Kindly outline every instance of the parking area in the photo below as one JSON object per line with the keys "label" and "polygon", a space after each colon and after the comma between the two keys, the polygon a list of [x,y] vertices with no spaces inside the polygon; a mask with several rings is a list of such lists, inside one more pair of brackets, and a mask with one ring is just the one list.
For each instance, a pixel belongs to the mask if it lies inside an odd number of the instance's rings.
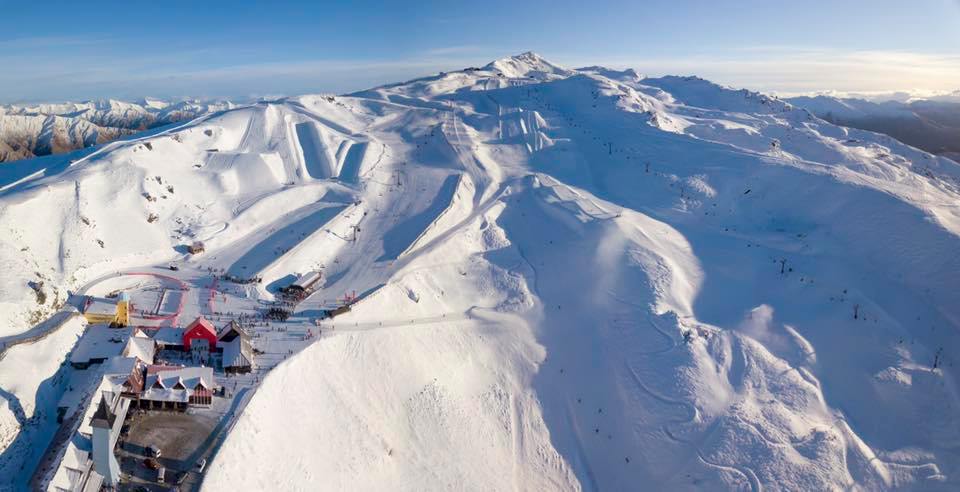
{"label": "parking area", "polygon": [[[218,421],[218,413],[201,411],[186,412],[168,411],[139,411],[130,416],[126,424],[130,426],[117,451],[122,472],[126,477],[120,490],[136,490],[141,487],[151,490],[169,490],[171,486],[181,483],[189,473],[194,473],[196,462]],[[149,457],[147,447],[160,448],[161,456],[155,461],[166,470],[163,484],[157,483],[157,471],[148,467],[145,460]]]}

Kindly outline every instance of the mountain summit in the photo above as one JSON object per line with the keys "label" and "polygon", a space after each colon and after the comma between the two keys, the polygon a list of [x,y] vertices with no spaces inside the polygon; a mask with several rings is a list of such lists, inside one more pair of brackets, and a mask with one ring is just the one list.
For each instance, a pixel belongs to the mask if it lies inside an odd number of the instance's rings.
{"label": "mountain summit", "polygon": [[508,78],[524,78],[547,79],[555,77],[568,77],[576,73],[553,64],[534,52],[526,52],[519,55],[503,58],[490,63],[483,68],[493,71],[498,71]]}

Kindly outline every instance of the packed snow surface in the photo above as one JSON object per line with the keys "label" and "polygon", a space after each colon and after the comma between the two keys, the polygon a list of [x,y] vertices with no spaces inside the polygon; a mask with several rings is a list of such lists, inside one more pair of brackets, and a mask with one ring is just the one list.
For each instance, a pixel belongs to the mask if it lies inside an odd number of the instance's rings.
{"label": "packed snow surface", "polygon": [[202,239],[208,251],[188,261],[239,276],[263,278],[248,294],[266,301],[299,274],[323,269],[324,287],[297,307],[296,317],[312,317],[348,292],[362,295],[350,312],[322,323],[323,337],[267,375],[206,472],[203,490],[468,490],[899,489],[954,490],[960,485],[960,426],[956,360],[960,338],[960,166],[877,134],[838,127],[778,99],[689,77],[651,78],[597,67],[568,71],[530,53],[471,68],[342,96],[306,96],[236,108],[130,141],[112,143],[74,163],[39,159],[4,174],[0,203],[1,325],[7,336],[28,329],[73,291],[115,270],[185,259],[185,245]]}

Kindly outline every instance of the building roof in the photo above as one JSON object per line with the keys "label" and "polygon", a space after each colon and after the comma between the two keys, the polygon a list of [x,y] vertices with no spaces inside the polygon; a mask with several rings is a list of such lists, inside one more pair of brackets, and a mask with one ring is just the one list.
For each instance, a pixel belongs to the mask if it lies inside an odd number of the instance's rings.
{"label": "building roof", "polygon": [[189,390],[163,389],[148,387],[141,396],[141,399],[154,401],[175,402],[182,402],[184,403],[189,401]]}
{"label": "building roof", "polygon": [[101,489],[103,483],[104,477],[98,473],[97,473],[95,469],[90,471],[90,473],[85,486],[81,492],[99,492]]}
{"label": "building roof", "polygon": [[77,432],[88,437],[94,432],[92,427],[94,416],[99,409],[100,402],[97,400],[102,396],[106,396],[110,410],[116,414],[120,414],[118,406],[121,400],[120,396],[122,388],[109,376],[102,376],[98,385],[93,392],[93,397],[86,408]]}
{"label": "building roof", "polygon": [[115,316],[117,309],[117,303],[111,299],[95,298],[91,298],[84,311],[84,313],[95,314],[109,316]]}
{"label": "building roof", "polygon": [[138,393],[142,392],[144,385],[144,361],[135,357],[113,357],[106,362],[104,369],[104,375],[110,377],[112,382],[122,388],[125,393]]}
{"label": "building roof", "polygon": [[154,340],[150,338],[136,336],[132,336],[127,342],[122,354],[128,357],[135,357],[146,363],[153,363],[156,350]]}
{"label": "building roof", "polygon": [[299,288],[305,290],[309,288],[320,280],[322,275],[319,271],[311,271],[299,277],[296,281],[291,284],[291,287]]}
{"label": "building roof", "polygon": [[[144,391],[140,398],[151,400],[182,402],[187,402],[190,396],[194,394],[198,385],[211,390],[215,382],[212,367],[176,366],[152,365],[147,367],[147,378]],[[182,384],[185,389],[174,389],[178,382]]]}
{"label": "building roof", "polygon": [[159,346],[169,346],[174,345],[178,346],[183,344],[183,339],[184,329],[175,327],[162,327],[155,332],[153,339]]}
{"label": "building roof", "polygon": [[121,328],[111,328],[105,325],[95,324],[88,327],[72,352],[70,358],[70,363],[88,363],[92,360],[104,359],[121,354],[130,336],[130,330]]}
{"label": "building roof", "polygon": [[46,489],[52,491],[75,490],[82,485],[83,477],[89,472],[88,484],[92,481],[98,485],[102,479],[99,475],[92,471],[93,461],[91,455],[91,445],[90,441],[82,438],[70,439],[57,467],[53,472]]}
{"label": "building roof", "polygon": [[187,326],[185,334],[199,327],[201,329],[208,333],[214,337],[217,335],[216,330],[213,324],[208,320],[202,316],[200,316]]}
{"label": "building roof", "polygon": [[130,374],[137,366],[137,361],[135,357],[115,356],[109,359],[104,365],[104,375],[113,376]]}
{"label": "building roof", "polygon": [[91,427],[100,427],[111,428],[116,420],[116,416],[107,400],[107,396],[105,394],[101,396],[97,409],[94,413],[91,420]]}
{"label": "building roof", "polygon": [[229,342],[233,340],[238,336],[249,340],[249,334],[235,321],[232,320],[222,328],[218,336],[218,340],[224,342]]}
{"label": "building roof", "polygon": [[252,347],[247,339],[242,337],[237,337],[223,345],[223,349],[222,364],[224,368],[231,367],[247,367],[252,366],[253,358],[253,354]]}

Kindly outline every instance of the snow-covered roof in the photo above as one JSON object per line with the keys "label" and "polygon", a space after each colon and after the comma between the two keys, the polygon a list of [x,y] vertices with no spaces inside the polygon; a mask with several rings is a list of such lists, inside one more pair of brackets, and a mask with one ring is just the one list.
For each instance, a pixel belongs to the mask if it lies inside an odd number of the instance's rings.
{"label": "snow-covered roof", "polygon": [[107,364],[96,366],[84,371],[74,371],[70,378],[70,384],[59,400],[56,406],[66,408],[68,411],[65,417],[69,417],[78,412],[83,412],[85,408],[85,403],[94,389],[100,384],[101,378],[105,375],[105,371],[112,363],[108,359]]}
{"label": "snow-covered roof", "polygon": [[228,342],[234,340],[237,336],[249,339],[249,335],[236,321],[232,320],[223,327],[217,337],[218,341]]}
{"label": "snow-covered roof", "polygon": [[252,365],[253,359],[252,347],[247,339],[243,337],[237,337],[223,345],[223,350],[222,363],[223,367],[244,367]]}
{"label": "snow-covered roof", "polygon": [[291,284],[291,287],[296,287],[302,289],[307,289],[320,280],[322,274],[318,271],[312,271],[299,277],[296,281]]}
{"label": "snow-covered roof", "polygon": [[137,365],[137,360],[133,357],[113,356],[104,365],[103,372],[104,370],[104,375],[110,376],[121,375],[129,375]]}
{"label": "snow-covered roof", "polygon": [[102,397],[106,396],[111,409],[117,414],[121,413],[117,408],[121,398],[122,387],[112,378],[108,376],[102,376],[100,383],[92,393],[91,399],[88,403],[78,429],[79,433],[85,436],[91,436],[93,431],[91,424],[94,415],[98,409]]}
{"label": "snow-covered roof", "polygon": [[170,327],[164,327],[157,330],[152,339],[158,344],[162,346],[179,345],[183,345],[183,337],[184,331],[182,328]]}
{"label": "snow-covered roof", "polygon": [[90,474],[86,484],[81,492],[99,492],[101,489],[103,483],[104,477],[98,473],[93,469]]}
{"label": "snow-covered roof", "polygon": [[130,357],[135,357],[146,363],[151,363],[154,361],[155,349],[155,344],[153,339],[133,336],[129,339],[123,351],[123,355]]}
{"label": "snow-covered roof", "polygon": [[[174,366],[153,365],[147,367],[147,378],[144,391],[140,398],[149,400],[187,402],[198,384],[212,390],[215,381],[212,367]],[[181,382],[185,389],[173,389],[177,382]],[[162,387],[155,387],[158,381]]]}
{"label": "snow-covered roof", "polygon": [[91,302],[86,306],[85,313],[104,315],[110,316],[115,315],[117,308],[117,302],[108,299],[92,298]]}
{"label": "snow-covered roof", "polygon": [[118,356],[110,359],[104,364],[104,375],[110,378],[113,384],[120,387],[124,387],[125,391],[131,393],[138,393],[142,391],[144,382],[143,367],[143,360],[135,357],[122,357]]}
{"label": "snow-covered roof", "polygon": [[188,402],[190,394],[188,390],[181,390],[169,388],[163,389],[148,387],[141,396],[142,399],[155,401],[178,402]]}
{"label": "snow-covered roof", "polygon": [[[81,482],[84,476],[94,466],[91,454],[92,447],[90,441],[79,436],[75,436],[68,443],[63,455],[47,486],[46,490],[50,491],[77,490],[82,484]],[[90,472],[90,476],[87,480],[88,484],[92,482],[99,487],[103,477],[94,472]]]}
{"label": "snow-covered roof", "polygon": [[94,359],[105,359],[122,353],[131,333],[128,329],[118,328],[111,328],[105,325],[90,325],[83,334],[70,356],[70,363],[87,363]]}

